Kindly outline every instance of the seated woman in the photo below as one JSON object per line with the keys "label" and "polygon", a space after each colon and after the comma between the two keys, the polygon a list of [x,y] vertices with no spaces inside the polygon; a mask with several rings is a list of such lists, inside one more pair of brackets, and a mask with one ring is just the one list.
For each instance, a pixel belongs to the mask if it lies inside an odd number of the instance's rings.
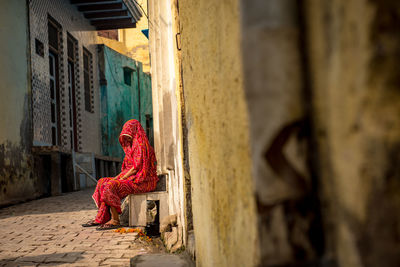
{"label": "seated woman", "polygon": [[119,137],[119,141],[125,153],[125,157],[122,164],[121,173],[114,177],[108,177],[99,179],[94,193],[93,198],[98,208],[98,212],[96,218],[82,225],[83,227],[98,226],[97,230],[101,230],[114,229],[120,227],[119,216],[121,212],[121,199],[130,194],[144,193],[155,190],[158,180],[156,169],[156,160],[153,148],[150,145],[143,128],[137,120],[132,119],[126,122]]}

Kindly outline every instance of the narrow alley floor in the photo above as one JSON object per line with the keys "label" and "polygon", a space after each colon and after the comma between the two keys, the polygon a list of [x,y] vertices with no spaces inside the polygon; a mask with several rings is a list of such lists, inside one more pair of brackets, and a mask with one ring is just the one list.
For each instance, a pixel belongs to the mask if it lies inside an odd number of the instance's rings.
{"label": "narrow alley floor", "polygon": [[160,251],[156,245],[145,240],[141,240],[136,233],[121,234],[111,231],[96,231],[94,227],[84,228],[80,225],[96,215],[96,207],[91,199],[92,189],[70,193],[61,196],[45,198],[0,209],[0,266],[129,266],[130,258],[140,254],[146,254]]}

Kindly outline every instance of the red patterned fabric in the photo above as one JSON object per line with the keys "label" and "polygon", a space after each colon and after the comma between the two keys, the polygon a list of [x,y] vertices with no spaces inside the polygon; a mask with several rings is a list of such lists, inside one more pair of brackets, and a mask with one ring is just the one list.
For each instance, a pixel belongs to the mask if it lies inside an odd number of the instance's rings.
{"label": "red patterned fabric", "polygon": [[[109,206],[115,207],[119,214],[121,211],[121,199],[130,194],[135,194],[149,192],[155,189],[158,179],[156,172],[156,160],[153,148],[150,145],[143,128],[137,120],[132,119],[125,123],[119,138],[119,142],[124,150],[125,155],[120,174],[115,177],[107,177],[99,179],[94,193],[93,198],[98,208],[98,212],[95,220],[99,223],[104,223],[110,220],[111,216]],[[120,178],[129,171],[133,166],[137,173],[124,180]]]}

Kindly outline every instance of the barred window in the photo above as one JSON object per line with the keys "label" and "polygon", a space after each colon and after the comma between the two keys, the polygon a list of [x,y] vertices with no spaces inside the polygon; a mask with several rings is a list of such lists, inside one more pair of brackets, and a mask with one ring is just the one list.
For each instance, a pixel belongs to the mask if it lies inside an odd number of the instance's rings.
{"label": "barred window", "polygon": [[85,48],[83,48],[83,66],[84,84],[85,106],[85,110],[93,113],[94,111],[93,80],[93,61],[92,54]]}

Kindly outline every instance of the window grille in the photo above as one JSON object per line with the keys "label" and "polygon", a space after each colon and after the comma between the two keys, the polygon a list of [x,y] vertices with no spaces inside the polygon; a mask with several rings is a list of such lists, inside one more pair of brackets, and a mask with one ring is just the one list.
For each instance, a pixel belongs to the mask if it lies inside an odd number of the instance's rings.
{"label": "window grille", "polygon": [[94,95],[93,88],[93,61],[92,54],[85,48],[83,48],[83,66],[84,84],[85,106],[85,110],[89,112],[94,112],[94,98],[93,93]]}

